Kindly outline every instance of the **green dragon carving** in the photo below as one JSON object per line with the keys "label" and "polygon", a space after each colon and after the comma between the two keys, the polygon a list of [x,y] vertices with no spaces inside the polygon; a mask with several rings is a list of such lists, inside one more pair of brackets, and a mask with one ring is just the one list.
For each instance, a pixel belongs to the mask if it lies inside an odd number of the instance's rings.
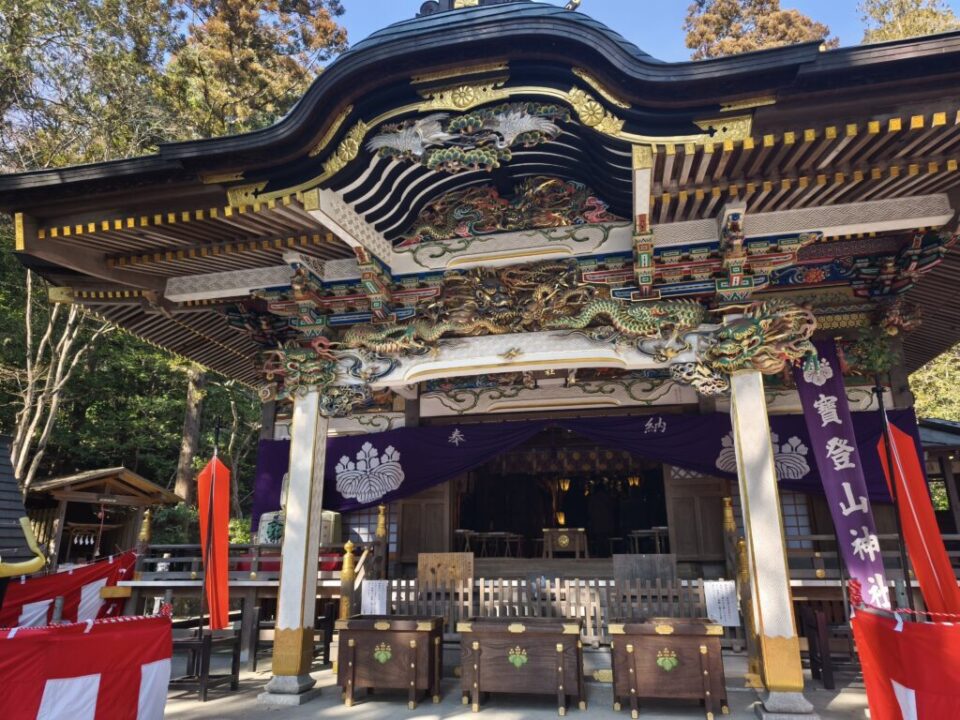
{"label": "green dragon carving", "polygon": [[408,354],[420,354],[434,350],[439,339],[450,332],[459,335],[499,334],[510,332],[510,327],[485,318],[477,318],[464,321],[448,320],[436,322],[426,319],[421,319],[405,323],[389,323],[378,325],[368,324],[356,325],[347,330],[342,339],[342,345],[349,348],[365,350],[377,355]]}
{"label": "green dragon carving", "polygon": [[786,301],[774,300],[754,303],[743,307],[743,313],[715,332],[710,343],[699,354],[698,361],[671,365],[671,374],[676,381],[691,385],[702,395],[718,395],[729,391],[729,375],[738,370],[754,369],[766,374],[775,374],[783,371],[787,366],[816,356],[816,349],[810,340],[816,328],[816,319],[809,309]]}
{"label": "green dragon carving", "polygon": [[630,303],[606,298],[595,298],[585,303],[575,315],[553,316],[544,321],[543,327],[549,329],[584,329],[598,318],[605,318],[618,333],[633,339],[658,339],[664,341],[655,356],[659,360],[667,360],[691,348],[690,344],[680,339],[684,333],[692,332],[708,319],[708,312],[699,302],[690,300],[655,301]]}
{"label": "green dragon carving", "polygon": [[710,368],[728,374],[741,369],[752,368],[766,374],[775,374],[781,372],[789,365],[816,354],[815,348],[810,340],[816,328],[816,319],[809,309],[786,301],[774,300],[754,303],[746,307],[744,313],[726,324],[715,333],[715,341],[702,353],[702,361]]}

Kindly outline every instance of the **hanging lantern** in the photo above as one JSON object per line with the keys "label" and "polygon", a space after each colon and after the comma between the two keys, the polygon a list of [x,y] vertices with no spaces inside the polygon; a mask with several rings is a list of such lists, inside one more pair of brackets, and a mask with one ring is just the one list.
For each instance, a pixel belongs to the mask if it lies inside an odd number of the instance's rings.
{"label": "hanging lantern", "polygon": [[564,477],[559,480],[559,485],[560,489],[564,492],[568,492],[571,485],[571,481],[569,477]]}
{"label": "hanging lantern", "polygon": [[557,524],[561,527],[565,526],[565,513],[562,511],[558,511],[556,514]]}
{"label": "hanging lantern", "polygon": [[633,475],[628,477],[628,485],[631,487],[639,487],[640,483],[640,479],[639,476]]}

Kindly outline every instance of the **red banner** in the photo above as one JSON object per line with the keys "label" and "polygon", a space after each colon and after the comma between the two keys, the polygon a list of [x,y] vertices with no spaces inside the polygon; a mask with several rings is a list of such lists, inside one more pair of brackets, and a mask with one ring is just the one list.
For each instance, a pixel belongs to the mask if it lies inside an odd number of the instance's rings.
{"label": "red banner", "polygon": [[119,615],[122,610],[123,599],[115,600],[103,600],[99,594],[103,587],[116,586],[119,580],[131,580],[137,555],[135,551],[129,551],[121,555],[113,556],[85,566],[62,571],[49,575],[10,579],[0,612],[0,627],[29,626],[44,626],[52,621],[55,597],[64,597],[61,619],[65,622],[75,622]]}
{"label": "red banner", "polygon": [[210,628],[221,629],[229,625],[229,599],[228,566],[230,497],[230,470],[215,456],[202,470],[198,478],[198,506],[201,534],[201,549],[203,557],[205,576],[205,590],[210,616]]}
{"label": "red banner", "polygon": [[[892,439],[891,452],[896,478],[896,500],[904,537],[910,560],[927,608],[930,612],[945,613],[960,613],[960,590],[936,520],[924,474],[913,438],[888,422],[889,431]],[[886,445],[882,435],[878,447],[883,469],[890,487],[890,474],[887,461]]]}
{"label": "red banner", "polygon": [[51,718],[68,718],[72,720],[162,720],[169,681],[172,649],[170,616],[155,617],[125,617],[38,628],[14,628],[0,633],[0,675],[3,679],[0,695],[0,716],[5,720],[35,720]]}
{"label": "red banner", "polygon": [[867,693],[872,720],[935,720],[960,717],[960,625],[949,623],[924,623],[902,622],[886,613],[858,610],[851,620]]}

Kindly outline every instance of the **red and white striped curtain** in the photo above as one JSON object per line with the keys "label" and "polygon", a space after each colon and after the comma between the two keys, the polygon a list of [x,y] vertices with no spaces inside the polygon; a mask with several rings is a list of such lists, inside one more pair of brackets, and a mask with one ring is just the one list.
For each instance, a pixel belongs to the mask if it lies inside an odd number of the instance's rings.
{"label": "red and white striped curtain", "polygon": [[0,611],[0,628],[22,626],[33,627],[46,625],[52,621],[54,602],[57,597],[63,597],[64,601],[61,619],[65,622],[83,621],[119,615],[122,610],[123,600],[103,600],[100,592],[102,588],[116,585],[119,581],[132,579],[137,554],[134,550],[110,557],[89,565],[42,576],[11,578]]}
{"label": "red and white striped curtain", "polygon": [[0,718],[6,720],[161,720],[164,713],[172,654],[171,624],[169,613],[154,617],[122,617],[35,628],[21,627],[0,631]]}

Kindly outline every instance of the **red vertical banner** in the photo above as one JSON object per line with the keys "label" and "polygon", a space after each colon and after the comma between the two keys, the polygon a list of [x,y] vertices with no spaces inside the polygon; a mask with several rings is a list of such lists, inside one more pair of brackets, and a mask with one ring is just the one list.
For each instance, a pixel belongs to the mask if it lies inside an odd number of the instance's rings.
{"label": "red vertical banner", "polygon": [[201,535],[201,551],[204,563],[205,589],[210,616],[210,629],[224,629],[229,623],[228,553],[229,545],[228,531],[230,507],[230,470],[215,456],[202,470],[198,478],[198,505]]}
{"label": "red vertical banner", "polygon": [[[897,509],[899,513],[905,542],[927,609],[936,613],[960,613],[960,590],[938,526],[927,487],[924,473],[913,438],[887,421],[891,441],[891,456],[895,471]],[[885,441],[882,435],[877,447],[889,487],[891,480]]]}

